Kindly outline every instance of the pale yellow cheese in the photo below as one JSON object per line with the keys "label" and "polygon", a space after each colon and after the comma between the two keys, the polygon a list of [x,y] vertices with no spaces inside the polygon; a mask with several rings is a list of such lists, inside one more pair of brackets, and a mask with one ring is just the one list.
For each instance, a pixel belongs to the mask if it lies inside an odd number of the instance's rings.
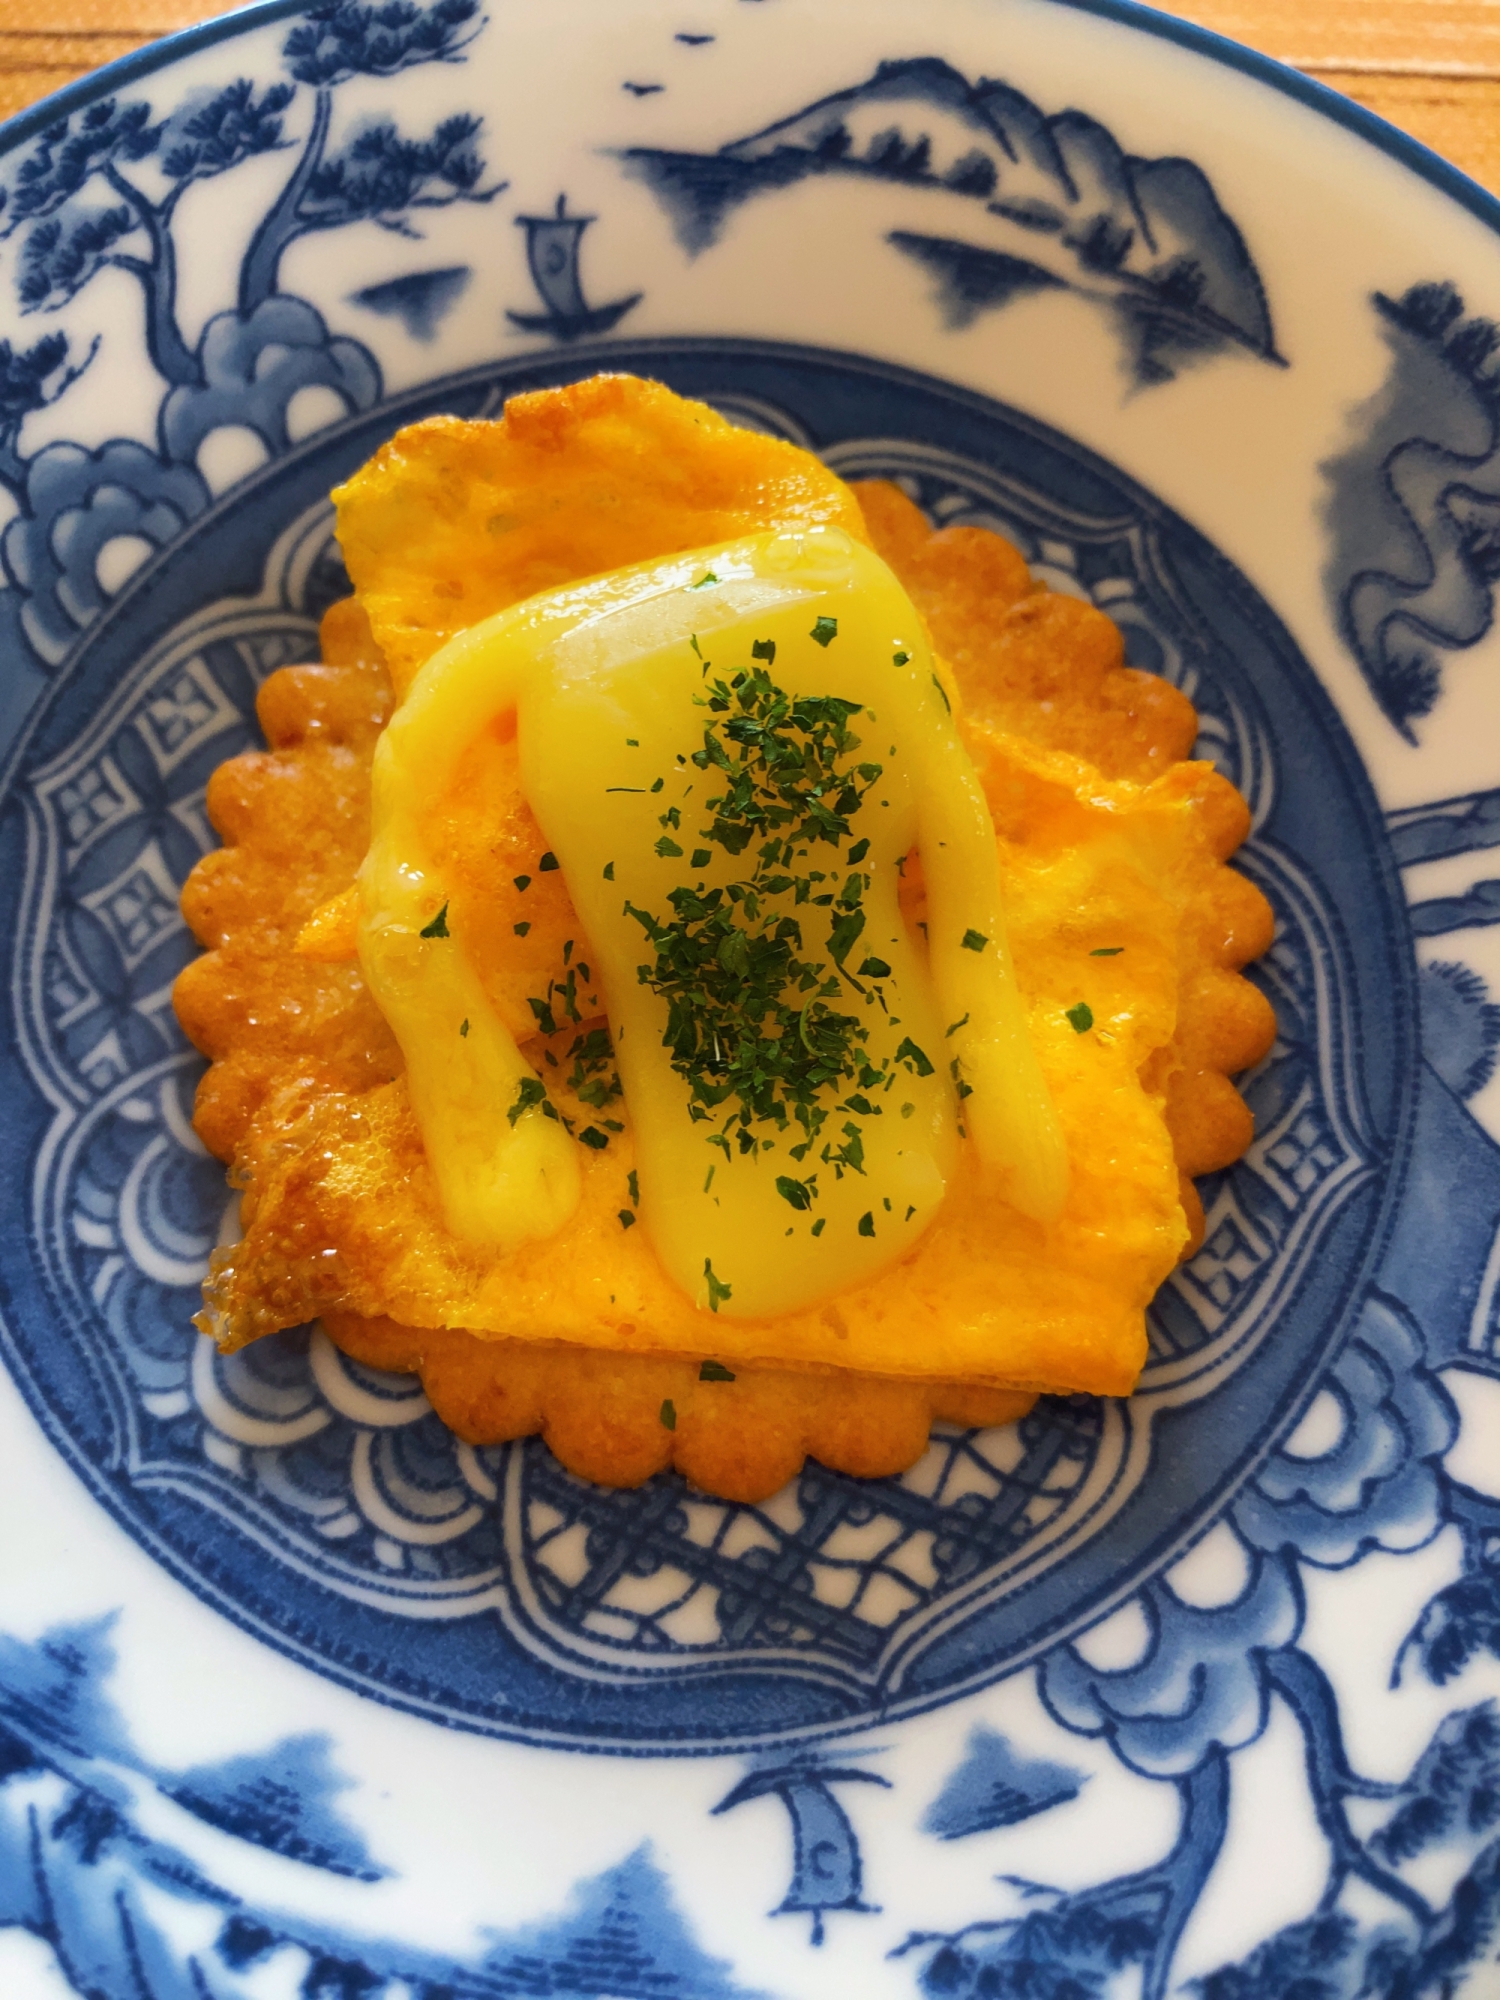
{"label": "pale yellow cheese", "polygon": [[[537,1092],[534,1073],[490,1003],[446,911],[451,888],[434,866],[423,826],[441,807],[467,743],[515,711],[523,783],[597,958],[579,977],[608,1012],[638,1159],[641,1219],[664,1270],[693,1301],[745,1318],[778,1315],[872,1278],[912,1247],[939,1210],[957,1163],[960,1118],[1016,1208],[1044,1220],[1057,1215],[1066,1194],[1066,1155],[1010,967],[991,814],[951,718],[917,614],[888,567],[839,528],[760,534],[537,596],[460,634],[425,663],[381,740],[375,757],[372,842],[360,879],[360,955],[366,978],[405,1053],[413,1106],[449,1226],[460,1239],[500,1255],[561,1229],[579,1201],[579,1147]],[[754,1153],[716,1150],[663,1041],[667,1006],[640,973],[653,956],[635,909],[665,921],[673,888],[743,882],[754,862],[704,840],[723,775],[691,761],[705,739],[705,688],[752,667],[757,643],[776,685],[793,697],[834,695],[861,705],[852,760],[881,767],[850,825],[850,844],[867,839],[860,950],[890,965],[880,980],[843,978],[836,1007],[861,1019],[866,1060],[888,1080],[860,1112],[830,1088],[826,1131],[800,1161],[790,1154],[802,1133],[758,1126]],[[838,847],[822,846],[798,865],[823,872],[830,906],[785,903],[802,928],[802,954],[833,975],[827,936],[851,869]],[[899,869],[915,847],[926,881],[928,938],[912,936],[898,911]],[[823,1157],[829,1137],[857,1128],[862,1171]],[[814,1181],[811,1208],[794,1210],[775,1186],[779,1175]]]}

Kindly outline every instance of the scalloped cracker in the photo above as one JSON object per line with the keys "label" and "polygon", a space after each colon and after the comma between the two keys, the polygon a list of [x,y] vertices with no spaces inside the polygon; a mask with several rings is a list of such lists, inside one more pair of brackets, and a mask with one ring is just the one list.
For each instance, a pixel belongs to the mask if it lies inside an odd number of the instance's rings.
{"label": "scalloped cracker", "polygon": [[[245,1240],[218,1255],[206,1293],[214,1332],[230,1346],[319,1314],[351,1354],[419,1371],[439,1413],[476,1443],[541,1430],[566,1464],[589,1477],[629,1485],[670,1463],[726,1498],[774,1491],[808,1453],[849,1472],[893,1472],[920,1453],[932,1420],[1002,1421],[1046,1389],[1128,1394],[1145,1356],[1144,1308],[1202,1219],[1187,1175],[1226,1165],[1249,1143],[1250,1116],[1227,1074],[1260,1058],[1275,1031],[1268,1003],[1235,969],[1270,942],[1271,914],[1257,890],[1222,864],[1249,826],[1243,800],[1206,765],[1183,762],[1197,719],[1180,693],[1124,666],[1118,632],[1091,606],[1038,591],[1010,545],[976,527],[934,531],[894,486],[844,487],[807,454],[729,425],[655,385],[610,378],[514,401],[500,426],[435,421],[402,433],[341,491],[341,532],[361,597],[324,621],[325,665],[274,674],[258,704],[270,749],[231,760],[212,779],[208,808],[227,845],[197,866],[183,910],[209,951],[178,982],[179,1016],[213,1064],[199,1093],[197,1129],[245,1187]],[[559,1235],[488,1266],[447,1235],[409,1104],[398,1050],[364,988],[337,913],[367,841],[369,761],[390,702],[380,655],[399,661],[400,683],[449,632],[536,589],[781,520],[833,519],[868,536],[918,602],[951,675],[966,738],[996,815],[1016,968],[1073,1159],[1073,1186],[1061,1220],[1045,1228],[1009,1210],[976,1173],[958,1178],[938,1219],[910,1256],[875,1282],[775,1322],[722,1321],[698,1310],[665,1279],[631,1213],[629,1127],[585,1161],[580,1209]],[[562,874],[538,869],[543,841],[519,787],[515,744],[486,736],[472,746],[446,821],[455,911],[493,1001],[547,1075],[561,1109],[573,1027],[543,1043],[525,1002],[563,978],[563,944],[582,938]],[[909,867],[908,910],[921,919],[919,872]],[[710,1356],[734,1381],[698,1374]]]}

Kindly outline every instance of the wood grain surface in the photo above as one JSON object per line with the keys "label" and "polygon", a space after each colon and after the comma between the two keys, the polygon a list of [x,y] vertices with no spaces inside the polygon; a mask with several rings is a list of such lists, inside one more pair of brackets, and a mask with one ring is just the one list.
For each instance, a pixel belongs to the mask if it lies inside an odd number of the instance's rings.
{"label": "wood grain surface", "polygon": [[[1291,64],[1342,91],[1440,153],[1489,189],[1500,195],[1500,0],[1195,0],[1195,5],[1166,8]],[[0,0],[0,119],[104,64],[158,37],[227,10],[199,0]]]}

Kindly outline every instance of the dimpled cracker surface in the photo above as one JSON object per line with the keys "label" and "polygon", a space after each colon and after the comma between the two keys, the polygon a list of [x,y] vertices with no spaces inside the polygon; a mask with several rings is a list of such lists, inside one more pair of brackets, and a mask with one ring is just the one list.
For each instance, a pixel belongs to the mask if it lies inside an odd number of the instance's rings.
{"label": "dimpled cracker surface", "polygon": [[[858,488],[870,536],[920,605],[959,690],[966,737],[997,817],[1016,967],[1076,1163],[1068,1210],[1048,1229],[1014,1215],[977,1176],[965,1176],[917,1251],[876,1283],[770,1324],[709,1318],[666,1283],[640,1230],[622,1226],[632,1160],[629,1129],[584,1162],[584,1200],[564,1233],[491,1269],[476,1263],[444,1232],[393,1042],[363,989],[338,905],[297,951],[302,924],[351,883],[366,837],[369,756],[389,699],[378,646],[359,606],[337,606],[325,626],[323,668],[282,670],[263,689],[260,709],[270,748],[225,765],[210,787],[210,809],[229,845],[194,872],[183,905],[209,952],[179,982],[183,1024],[214,1062],[199,1096],[199,1131],[245,1187],[245,1241],[216,1258],[207,1321],[231,1345],[320,1313],[339,1344],[380,1365],[416,1368],[445,1420],[475,1442],[541,1431],[564,1462],[586,1476],[628,1485],[669,1463],[725,1498],[772,1492],[807,1452],[852,1473],[892,1472],[918,1455],[931,1420],[1003,1421],[1044,1388],[1127,1393],[1144,1357],[1143,1309],[1201,1214],[1185,1175],[1225,1164],[1249,1141],[1249,1116],[1226,1074],[1259,1058],[1274,1032],[1268,1004],[1235,970],[1270,941],[1270,913],[1255,889],[1221,864],[1247,830],[1244,802],[1206,766],[1181,762],[1195,729],[1191,707],[1172,689],[1123,667],[1115,628],[1089,607],[1036,592],[1016,552],[985,530],[932,530],[894,487]],[[542,840],[516,783],[515,744],[487,737],[473,747],[446,826],[457,887],[452,906],[496,1006],[517,1035],[535,1034],[526,999],[563,980],[562,942],[581,939],[561,873],[539,871]],[[571,1043],[608,1009],[597,993],[598,1015],[526,1045],[563,1111],[589,1116],[565,1088]],[[920,919],[921,882],[912,868],[908,907]],[[736,1378],[700,1380],[708,1356]],[[695,524],[666,547],[702,541]]]}
{"label": "dimpled cracker surface", "polygon": [[[921,1454],[935,1419],[970,1427],[1006,1423],[1028,1411],[1034,1396],[955,1385],[917,1385],[841,1370],[818,1374],[767,1369],[704,1372],[700,1360],[580,1350],[548,1342],[487,1341],[465,1332],[413,1329],[393,1322],[332,1312],[323,1321],[338,1346],[371,1366],[421,1373],[427,1393],[446,1423],[469,1443],[490,1443],[540,1433],[569,1470],[602,1483],[631,1486],[671,1466],[717,1497],[748,1502],[768,1497],[795,1475],[807,1455],[856,1476],[880,1477],[904,1470]],[[672,1428],[661,1420],[670,1403]]]}

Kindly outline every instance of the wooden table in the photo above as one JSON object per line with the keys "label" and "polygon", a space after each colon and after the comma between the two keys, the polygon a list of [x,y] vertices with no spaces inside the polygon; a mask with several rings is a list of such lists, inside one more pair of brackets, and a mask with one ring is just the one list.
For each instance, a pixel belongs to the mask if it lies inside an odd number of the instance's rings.
{"label": "wooden table", "polygon": [[[1500,195],[1500,0],[1195,0],[1188,6],[1161,0],[1169,9],[1298,67],[1351,96],[1434,149]],[[227,9],[197,0],[0,0],[0,118],[143,43]]]}

